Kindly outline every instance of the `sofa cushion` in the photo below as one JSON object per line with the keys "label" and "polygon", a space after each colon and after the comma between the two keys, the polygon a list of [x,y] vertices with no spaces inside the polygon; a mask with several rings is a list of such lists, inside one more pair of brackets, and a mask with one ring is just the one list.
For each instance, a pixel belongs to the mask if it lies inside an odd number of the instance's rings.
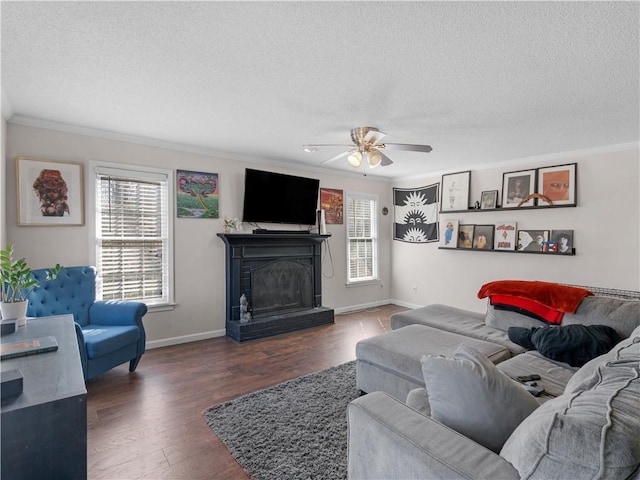
{"label": "sofa cushion", "polygon": [[587,378],[592,377],[598,366],[613,361],[632,359],[640,363],[640,326],[634,332],[631,337],[620,342],[611,350],[607,353],[588,362],[575,373],[568,382],[565,389],[565,393],[571,393],[577,391],[578,388],[585,388],[584,382]]}
{"label": "sofa cushion", "polygon": [[489,449],[499,452],[503,444],[522,420],[538,407],[538,401],[520,385],[498,370],[491,361],[471,346],[463,344],[459,346],[451,358],[436,356],[423,356],[421,362],[432,418],[468,437]]}
{"label": "sofa cushion", "polygon": [[542,378],[536,383],[544,388],[544,393],[536,398],[540,402],[548,401],[550,398],[559,396],[563,394],[566,386],[577,370],[577,368],[562,365],[542,356],[537,351],[531,351],[520,355],[515,356],[497,365],[497,368],[511,378],[515,379],[519,376],[538,374]]}
{"label": "sofa cushion", "polygon": [[467,337],[494,343],[503,346],[511,352],[516,354],[524,352],[525,349],[510,341],[505,331],[498,330],[485,324],[483,314],[441,304],[433,304],[424,307],[394,314],[390,317],[391,328],[395,330],[413,324],[418,324],[432,327],[439,330],[458,334]]}
{"label": "sofa cushion", "polygon": [[519,425],[505,444],[500,455],[516,467],[522,478],[627,478],[640,465],[640,443],[632,439],[640,438],[640,417],[638,413],[638,399],[640,395],[640,366],[638,362],[620,361],[597,366],[591,388],[563,395],[544,404]]}
{"label": "sofa cushion", "polygon": [[632,331],[640,325],[640,301],[634,300],[625,300],[611,297],[601,296],[594,296],[584,298],[575,314],[565,314],[561,325],[583,324],[586,325],[606,325],[615,329],[622,339],[630,336]]}
{"label": "sofa cushion", "polygon": [[105,326],[93,324],[82,329],[84,337],[88,358],[93,359],[98,358],[134,343],[140,338],[140,329],[136,326]]}
{"label": "sofa cushion", "polygon": [[613,328],[603,325],[584,325],[577,324],[563,326],[540,328],[535,327],[528,329],[520,327],[509,327],[508,334],[510,340],[526,348],[536,350],[546,357],[558,361],[567,363],[572,366],[582,366],[590,360],[608,352],[621,340],[618,334]]}

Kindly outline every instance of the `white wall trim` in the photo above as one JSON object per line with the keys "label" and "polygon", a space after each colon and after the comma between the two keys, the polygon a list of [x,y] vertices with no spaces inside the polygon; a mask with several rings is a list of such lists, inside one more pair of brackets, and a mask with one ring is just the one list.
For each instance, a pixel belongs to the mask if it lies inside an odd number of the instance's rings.
{"label": "white wall trim", "polygon": [[[578,150],[554,153],[536,156],[511,159],[478,165],[471,166],[470,169],[475,171],[493,169],[507,166],[512,167],[517,164],[545,162],[555,160],[562,161],[579,157],[624,151],[640,149],[640,142],[631,142]],[[451,171],[442,171],[440,172],[432,172],[425,174],[393,178],[392,181],[397,182],[412,181],[427,178],[431,178],[440,176],[446,173],[451,173]],[[464,167],[458,167],[456,171],[464,170]]]}
{"label": "white wall trim", "polygon": [[[213,149],[191,145],[172,142],[151,138],[81,126],[63,123],[20,115],[13,115],[6,119],[8,123],[18,125],[81,135],[148,146],[175,151],[191,153],[223,159],[256,164],[263,164],[275,167],[290,168],[298,170],[351,177],[359,179],[363,176],[361,172],[337,171],[332,169],[310,166],[276,158],[248,156],[236,153],[218,151]],[[386,183],[391,183],[394,179],[378,176],[367,172],[366,176],[369,180]],[[11,115],[10,109],[7,114]]]}
{"label": "white wall trim", "polygon": [[223,330],[218,330],[200,333],[168,338],[146,342],[146,348],[149,349],[159,348],[168,346],[181,344],[210,339],[213,338],[222,337],[226,335],[226,330],[222,329]]}
{"label": "white wall trim", "polygon": [[398,300],[393,299],[389,301],[393,304],[400,306],[411,309],[415,309],[424,307],[424,305],[418,304],[414,304]]}
{"label": "white wall trim", "polygon": [[371,308],[374,308],[392,303],[394,301],[387,299],[379,300],[379,301],[362,304],[336,308],[334,310],[335,314],[341,314],[350,313]]}

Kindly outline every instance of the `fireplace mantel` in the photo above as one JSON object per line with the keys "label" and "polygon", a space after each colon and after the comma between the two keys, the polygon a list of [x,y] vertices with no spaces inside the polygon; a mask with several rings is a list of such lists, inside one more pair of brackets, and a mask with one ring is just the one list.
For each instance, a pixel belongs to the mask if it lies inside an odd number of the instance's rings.
{"label": "fireplace mantel", "polygon": [[[272,233],[265,234],[248,234],[242,233],[217,235],[225,244],[226,310],[226,336],[240,342],[334,322],[334,310],[322,306],[322,293],[321,254],[322,242],[331,236],[307,233]],[[294,306],[271,312],[265,315],[259,313],[247,323],[240,323],[240,296],[245,295],[249,302],[250,312],[253,308],[252,275],[260,266],[275,264],[282,261],[298,262],[311,272],[307,282],[310,287],[306,304],[298,308]]]}

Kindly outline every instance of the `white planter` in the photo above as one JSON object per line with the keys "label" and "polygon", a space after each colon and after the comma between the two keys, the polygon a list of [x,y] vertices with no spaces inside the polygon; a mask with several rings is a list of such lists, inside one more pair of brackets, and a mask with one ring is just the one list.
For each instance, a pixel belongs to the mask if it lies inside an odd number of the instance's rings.
{"label": "white planter", "polygon": [[17,326],[22,326],[26,324],[26,313],[28,304],[27,300],[20,302],[14,302],[8,303],[4,302],[0,302],[0,312],[3,319],[10,319],[14,318],[18,319]]}

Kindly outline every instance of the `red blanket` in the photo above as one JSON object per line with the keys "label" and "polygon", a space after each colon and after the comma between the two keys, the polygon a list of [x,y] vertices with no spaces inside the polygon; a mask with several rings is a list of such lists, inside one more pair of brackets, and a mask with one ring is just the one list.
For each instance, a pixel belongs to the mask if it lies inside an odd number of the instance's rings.
{"label": "red blanket", "polygon": [[477,295],[480,299],[493,295],[505,295],[528,299],[566,313],[575,313],[579,305],[584,297],[593,295],[591,291],[581,288],[562,285],[554,283],[534,281],[504,280],[498,281],[490,282],[482,286]]}

